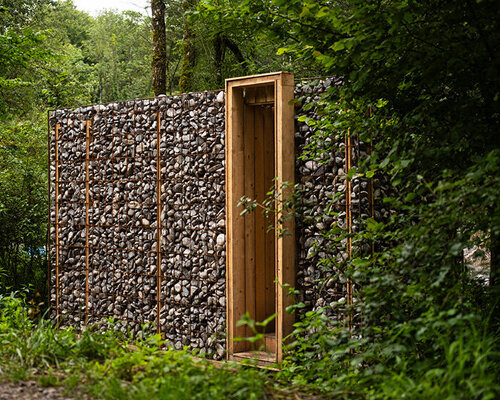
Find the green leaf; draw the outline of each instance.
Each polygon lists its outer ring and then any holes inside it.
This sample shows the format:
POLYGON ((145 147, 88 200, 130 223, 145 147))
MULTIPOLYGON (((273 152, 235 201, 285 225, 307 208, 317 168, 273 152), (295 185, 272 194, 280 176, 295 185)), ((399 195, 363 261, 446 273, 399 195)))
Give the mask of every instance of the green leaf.
POLYGON ((405 159, 407 160, 402 160, 398 163, 404 168, 408 167, 413 160, 409 159, 405 159))
POLYGON ((410 193, 405 197, 405 202, 410 202, 414 200, 417 196, 416 193, 412 193, 414 192, 410 193))
POLYGON ((357 172, 357 168, 355 167, 351 167, 353 168, 350 168, 346 175, 347 179, 350 180, 354 177, 357 172))
POLYGON ((343 41, 338 41, 334 43, 332 47, 331 45, 332 50, 336 52, 339 51, 343 50, 345 47, 345 45, 343 41))
POLYGON ((331 10, 330 8, 325 6, 326 7, 322 7, 316 14, 316 18, 321 18, 330 14, 331 10))

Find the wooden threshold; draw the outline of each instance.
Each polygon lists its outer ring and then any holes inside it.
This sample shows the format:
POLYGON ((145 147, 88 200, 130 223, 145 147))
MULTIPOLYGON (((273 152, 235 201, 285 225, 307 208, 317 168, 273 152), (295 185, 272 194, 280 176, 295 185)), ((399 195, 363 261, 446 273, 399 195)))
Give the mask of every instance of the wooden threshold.
POLYGON ((256 366, 267 366, 271 364, 276 364, 276 353, 270 353, 262 351, 248 351, 244 352, 235 353, 229 356, 229 360, 240 362, 246 360, 250 360, 256 362, 256 366))

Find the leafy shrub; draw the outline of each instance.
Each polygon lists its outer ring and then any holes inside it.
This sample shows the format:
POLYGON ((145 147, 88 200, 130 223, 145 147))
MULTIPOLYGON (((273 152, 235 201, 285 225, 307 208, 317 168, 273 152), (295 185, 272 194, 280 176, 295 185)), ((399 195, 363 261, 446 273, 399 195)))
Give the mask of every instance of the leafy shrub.
POLYGON ((262 399, 266 390, 266 375, 260 370, 245 368, 236 364, 217 366, 201 359, 195 359, 191 353, 166 349, 166 344, 159 335, 139 337, 133 340, 113 329, 101 330, 99 326, 90 326, 80 334, 70 327, 58 328, 53 323, 42 318, 36 324, 29 318, 26 303, 19 294, 0 296, 0 369, 0 375, 14 380, 29 379, 41 371, 49 371, 37 379, 42 386, 63 384, 69 388, 87 392, 99 399, 177 399, 181 398, 200 399, 262 399))

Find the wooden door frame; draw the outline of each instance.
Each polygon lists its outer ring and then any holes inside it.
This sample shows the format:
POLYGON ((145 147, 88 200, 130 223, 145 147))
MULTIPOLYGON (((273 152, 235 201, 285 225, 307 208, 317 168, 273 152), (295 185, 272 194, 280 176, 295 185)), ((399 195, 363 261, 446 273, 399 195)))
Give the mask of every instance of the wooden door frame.
MULTIPOLYGON (((237 327, 237 321, 245 311, 245 238, 244 217, 239 213, 243 210, 236 205, 245 192, 244 173, 244 158, 243 109, 244 104, 243 93, 244 88, 274 85, 275 126, 274 130, 276 187, 279 193, 278 202, 278 214, 280 201, 290 194, 291 188, 281 190, 283 182, 294 183, 295 171, 294 125, 294 107, 291 101, 294 97, 294 75, 286 72, 279 72, 266 74, 227 79, 225 87, 226 101, 225 115, 226 119, 225 153, 226 171, 226 294, 227 348, 229 357, 243 349, 242 342, 235 342, 233 338, 246 336, 245 326, 237 327)), ((293 216, 279 223, 275 232, 275 266, 277 283, 275 283, 276 303, 276 362, 282 362, 282 342, 293 330, 294 316, 286 312, 286 308, 294 301, 288 294, 289 286, 295 286, 295 222, 293 216), (279 235, 284 229, 288 235, 279 235)))

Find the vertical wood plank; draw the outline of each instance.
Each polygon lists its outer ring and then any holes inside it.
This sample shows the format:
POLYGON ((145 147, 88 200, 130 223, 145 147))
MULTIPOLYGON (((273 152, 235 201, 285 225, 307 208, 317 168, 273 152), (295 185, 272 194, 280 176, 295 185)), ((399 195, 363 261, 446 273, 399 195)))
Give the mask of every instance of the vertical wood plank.
POLYGON ((256 87, 255 102, 257 103, 261 103, 261 104, 266 102, 266 87, 258 87, 257 89, 256 87))
MULTIPOLYGON (((279 202, 284 201, 291 193, 291 188, 281 190, 283 182, 294 182, 295 169, 294 130, 294 106, 288 103, 294 98, 294 82, 292 74, 282 73, 276 89, 276 160, 277 182, 279 193, 279 202)), ((280 229, 285 230, 290 235, 277 235, 277 263, 277 311, 278 315, 276 335, 277 345, 277 361, 281 362, 283 357, 282 348, 282 340, 292 332, 294 316, 286 312, 286 308, 293 303, 293 299, 288 295, 288 288, 281 285, 286 284, 295 286, 295 222, 292 216, 280 224, 280 229)), ((282 206, 278 203, 278 213, 283 212, 282 206)))
POLYGON ((232 339, 234 334, 233 315, 234 315, 233 304, 234 291, 232 287, 233 276, 232 249, 232 224, 231 220, 232 214, 229 205, 231 195, 232 175, 229 171, 232 163, 232 156, 230 153, 232 146, 231 142, 232 136, 232 132, 230 132, 230 119, 233 115, 229 111, 233 101, 228 82, 226 80, 225 85, 225 116, 225 144, 224 148, 225 156, 225 182, 224 186, 225 194, 225 215, 226 237, 226 261, 225 265, 226 269, 226 334, 226 358, 230 358, 232 353, 234 353, 234 348, 232 339))
POLYGON ((274 85, 269 85, 265 87, 265 91, 266 93, 265 98, 266 96, 266 102, 273 102, 274 104, 274 85))
POLYGON ((251 104, 255 103, 255 88, 251 88, 251 87, 249 88, 245 88, 244 91, 244 103, 247 104, 251 104))
MULTIPOLYGON (((374 188, 373 177, 370 177, 368 183, 369 183, 368 190, 369 202, 370 212, 370 216, 371 218, 375 218, 375 214, 374 213, 375 209, 374 204, 375 200, 374 199, 374 188)), ((370 240, 371 256, 374 256, 375 252, 375 244, 373 239, 370 240)), ((372 143, 370 142, 367 149, 367 154, 370 155, 372 154, 372 143)))
POLYGON ((51 210, 51 205, 52 201, 51 196, 51 182, 52 178, 51 171, 52 160, 51 155, 51 149, 52 135, 50 119, 50 109, 47 112, 47 174, 48 178, 47 182, 48 204, 48 221, 46 235, 46 254, 48 255, 47 260, 47 275, 48 279, 47 284, 48 294, 47 303, 50 309, 52 306, 51 296, 52 292, 51 288, 52 282, 52 266, 51 229, 52 225, 51 210))
MULTIPOLYGON (((266 318, 265 298, 266 282, 265 277, 266 253, 265 249, 266 229, 265 217, 262 210, 259 206, 255 211, 255 243, 256 295, 256 314, 255 319, 260 322, 266 318)), ((255 192, 257 203, 262 204, 266 197, 267 185, 265 178, 265 158, 264 135, 263 113, 261 107, 254 107, 255 117, 254 128, 255 126, 255 143, 254 147, 255 153, 255 192)))
POLYGON ((244 274, 245 252, 244 218, 240 215, 237 205, 238 201, 244 194, 244 151, 243 128, 243 89, 237 87, 233 88, 229 81, 226 86, 226 179, 226 217, 227 235, 226 239, 227 253, 226 263, 227 269, 227 316, 228 338, 228 350, 230 354, 236 352, 246 350, 246 344, 242 341, 234 343, 233 338, 244 336, 246 327, 237 327, 236 323, 245 311, 245 278, 244 274))
POLYGON ((59 295, 59 277, 60 273, 59 256, 59 147, 58 149, 59 141, 59 134, 60 124, 56 122, 55 131, 55 222, 54 220, 55 228, 55 265, 56 283, 55 281, 56 289, 56 321, 58 325, 60 322, 59 295))
MULTIPOLYGON (((374 189, 373 176, 369 180, 369 185, 368 190, 369 200, 370 214, 371 218, 376 218, 374 213, 375 209, 374 189)), ((373 138, 370 133, 370 141, 367 147, 367 155, 371 156, 373 149, 373 138)), ((373 257, 375 253, 375 244, 372 238, 370 241, 371 256, 373 257)), ((371 118, 372 116, 372 110, 371 106, 368 110, 368 117, 371 118)))
POLYGON ((226 358, 229 358, 234 351, 233 343, 232 339, 234 334, 234 327, 232 322, 234 317, 233 303, 234 291, 232 287, 233 276, 232 249, 232 232, 231 211, 229 206, 230 194, 232 182, 232 174, 228 173, 232 162, 232 157, 230 153, 232 134, 229 129, 231 114, 228 109, 232 106, 232 95, 230 95, 230 89, 227 80, 225 83, 225 116, 225 144, 224 148, 225 156, 225 182, 224 186, 225 194, 225 215, 226 237, 226 261, 225 265, 226 269, 226 345, 226 358))
MULTIPOLYGON (((275 255, 275 216, 271 215, 265 219, 265 267, 264 271, 265 279, 265 308, 266 318, 270 316, 276 312, 275 280, 276 278, 275 255)), ((265 195, 275 185, 275 145, 274 141, 275 137, 274 110, 274 106, 263 108, 264 139, 265 153, 265 173, 264 177, 265 183, 265 195)), ((266 328, 266 332, 275 332, 276 321, 274 321, 266 328)))
POLYGON ((85 194, 86 198, 85 205, 85 325, 89 324, 88 323, 89 311, 88 307, 89 303, 89 214, 90 198, 89 175, 90 153, 90 129, 91 121, 86 119, 86 146, 85 169, 86 173, 85 178, 85 194))
MULTIPOLYGON (((248 312, 251 318, 255 320, 256 302, 256 282, 255 259, 255 212, 245 213, 244 219, 245 223, 245 239, 245 302, 245 311, 248 312)), ((244 181, 245 195, 251 199, 255 199, 255 173, 254 126, 254 107, 246 106, 245 104, 243 112, 243 129, 244 151, 244 181)), ((250 336, 254 333, 246 326, 246 336, 250 336)), ((240 213, 243 209, 241 207, 238 210, 240 213)))

